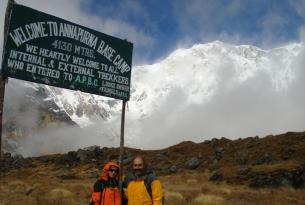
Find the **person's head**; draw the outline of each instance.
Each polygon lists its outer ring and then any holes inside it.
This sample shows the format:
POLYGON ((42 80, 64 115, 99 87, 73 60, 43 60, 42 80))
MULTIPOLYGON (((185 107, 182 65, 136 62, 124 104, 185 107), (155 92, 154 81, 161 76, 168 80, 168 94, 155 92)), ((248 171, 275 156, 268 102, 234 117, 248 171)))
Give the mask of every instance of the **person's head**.
POLYGON ((115 161, 110 161, 106 163, 105 162, 105 166, 104 164, 103 170, 101 174, 101 178, 104 180, 112 179, 113 178, 118 179, 119 175, 119 168, 120 168, 118 163, 115 161))
POLYGON ((144 172, 145 166, 145 162, 143 157, 141 156, 136 156, 135 158, 134 156, 132 167, 133 171, 135 174, 136 175, 140 175, 144 172))
POLYGON ((110 166, 109 171, 108 169, 108 174, 109 178, 116 178, 118 176, 119 168, 115 166, 110 166))

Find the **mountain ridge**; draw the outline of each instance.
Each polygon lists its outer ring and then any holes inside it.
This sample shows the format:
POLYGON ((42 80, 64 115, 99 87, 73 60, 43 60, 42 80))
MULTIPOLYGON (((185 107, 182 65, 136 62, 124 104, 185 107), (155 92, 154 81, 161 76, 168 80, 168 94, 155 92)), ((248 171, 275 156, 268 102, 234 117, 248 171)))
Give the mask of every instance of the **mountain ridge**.
MULTIPOLYGON (((288 132, 280 135, 270 135, 260 138, 256 136, 243 139, 232 140, 225 138, 215 138, 198 143, 187 141, 159 150, 144 150, 125 147, 122 164, 123 163, 125 170, 130 168, 133 157, 140 154, 144 156, 150 166, 160 175, 168 175, 183 172, 189 170, 193 170, 199 172, 204 172, 208 170, 211 173, 210 180, 216 182, 223 181, 234 184, 241 184, 256 187, 272 187, 289 186, 297 188, 305 188, 305 132, 288 132), (263 174, 264 178, 260 178, 263 174)), ((89 166, 93 170, 102 169, 102 166, 106 161, 119 159, 119 148, 111 147, 106 147, 92 146, 87 148, 69 152, 65 154, 57 154, 24 158, 20 155, 12 156, 8 153, 2 153, 1 164, 1 172, 6 173, 22 171, 22 169, 26 169, 33 170, 37 167, 46 166, 56 166, 60 169, 67 167, 70 169, 88 169, 89 166)), ((74 173, 76 178, 79 174, 74 173)))

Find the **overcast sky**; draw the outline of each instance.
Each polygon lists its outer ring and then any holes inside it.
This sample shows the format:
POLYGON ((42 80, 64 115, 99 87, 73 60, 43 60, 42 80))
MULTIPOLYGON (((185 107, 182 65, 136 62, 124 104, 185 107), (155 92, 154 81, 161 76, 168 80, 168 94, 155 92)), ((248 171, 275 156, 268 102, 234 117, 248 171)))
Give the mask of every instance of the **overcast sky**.
MULTIPOLYGON (((305 0, 187 0, 78 0, 17 0, 16 2, 65 19, 123 39, 126 39, 134 43, 133 65, 152 64, 164 58, 173 51, 178 48, 187 48, 197 43, 205 43, 217 40, 237 44, 249 44, 258 46, 262 48, 269 48, 276 47, 291 42, 300 41, 299 30, 304 26, 305 14, 305 0)), ((0 5, 2 20, 4 16, 7 0, 2 0, 0 5)), ((3 26, 3 19, 0 23, 1 29, 3 26)), ((1 31, 1 43, 2 44, 3 35, 1 31)))

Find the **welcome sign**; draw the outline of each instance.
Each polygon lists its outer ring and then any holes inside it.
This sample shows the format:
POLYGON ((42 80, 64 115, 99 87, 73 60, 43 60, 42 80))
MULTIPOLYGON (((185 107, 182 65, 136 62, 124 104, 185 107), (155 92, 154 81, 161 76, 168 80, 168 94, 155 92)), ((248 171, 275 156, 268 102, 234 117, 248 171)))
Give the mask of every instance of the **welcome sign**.
POLYGON ((54 16, 43 13, 27 7, 15 4, 11 13, 9 29, 4 54, 1 73, 5 76, 54 86, 91 93, 128 101, 130 96, 130 84, 133 44, 128 42, 82 26, 67 21, 54 16))

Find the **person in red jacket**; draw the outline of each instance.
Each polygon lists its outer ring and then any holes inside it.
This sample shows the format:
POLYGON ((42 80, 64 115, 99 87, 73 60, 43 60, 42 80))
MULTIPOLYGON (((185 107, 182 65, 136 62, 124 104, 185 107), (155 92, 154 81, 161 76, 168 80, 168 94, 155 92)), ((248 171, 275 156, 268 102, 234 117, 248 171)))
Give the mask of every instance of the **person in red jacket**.
POLYGON ((104 166, 101 175, 100 179, 98 179, 94 185, 94 190, 92 194, 92 200, 90 204, 91 205, 121 205, 121 201, 122 201, 119 189, 119 166, 117 162, 113 161, 108 161, 104 166))

